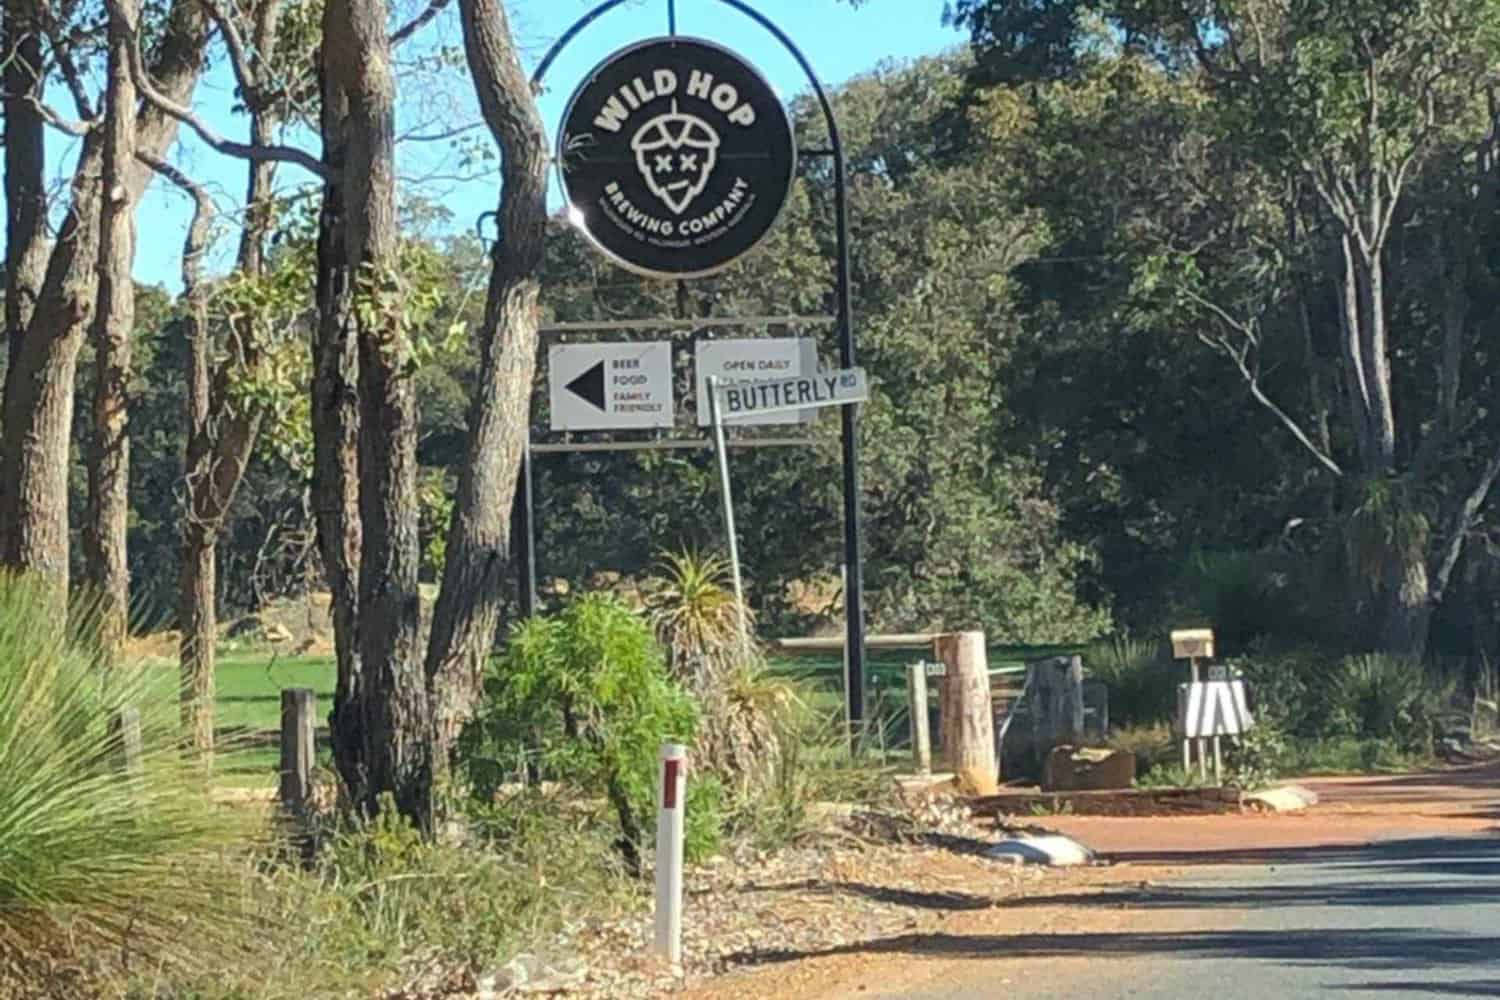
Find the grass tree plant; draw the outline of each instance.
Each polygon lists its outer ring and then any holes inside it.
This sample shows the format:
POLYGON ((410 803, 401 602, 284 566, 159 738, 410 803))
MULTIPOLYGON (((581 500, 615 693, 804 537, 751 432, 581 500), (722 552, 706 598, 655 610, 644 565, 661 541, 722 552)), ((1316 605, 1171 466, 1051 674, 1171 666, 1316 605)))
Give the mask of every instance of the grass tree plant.
POLYGON ((660 555, 658 572, 645 586, 646 604, 660 644, 667 652, 673 672, 693 691, 701 710, 695 749, 699 760, 743 794, 765 786, 773 779, 792 717, 801 703, 793 684, 770 674, 760 649, 741 632, 753 633, 754 614, 735 595, 728 561, 715 553, 685 549, 660 555))
MULTIPOLYGON (((0 995, 24 995, 53 970, 70 966, 140 972, 140 966, 187 966, 229 946, 237 927, 232 856, 242 857, 256 826, 253 814, 213 803, 202 768, 181 752, 176 711, 142 672, 109 668, 85 638, 95 634, 99 602, 82 601, 64 628, 55 619, 55 591, 38 578, 0 574, 0 774, 0 957, 0 995), (120 717, 128 710, 139 714, 141 751, 127 770, 120 717)), ((67 996, 83 987, 54 984, 67 996)))

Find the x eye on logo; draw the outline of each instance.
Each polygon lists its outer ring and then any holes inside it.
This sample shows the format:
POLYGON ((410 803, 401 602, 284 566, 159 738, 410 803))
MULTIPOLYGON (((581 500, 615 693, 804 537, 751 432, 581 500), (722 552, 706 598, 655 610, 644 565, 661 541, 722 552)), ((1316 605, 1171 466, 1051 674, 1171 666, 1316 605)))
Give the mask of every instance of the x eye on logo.
POLYGON ((717 132, 700 117, 679 111, 674 101, 672 111, 647 121, 635 135, 632 145, 637 155, 638 168, 649 189, 675 214, 682 215, 707 186, 716 165, 721 139, 717 132))

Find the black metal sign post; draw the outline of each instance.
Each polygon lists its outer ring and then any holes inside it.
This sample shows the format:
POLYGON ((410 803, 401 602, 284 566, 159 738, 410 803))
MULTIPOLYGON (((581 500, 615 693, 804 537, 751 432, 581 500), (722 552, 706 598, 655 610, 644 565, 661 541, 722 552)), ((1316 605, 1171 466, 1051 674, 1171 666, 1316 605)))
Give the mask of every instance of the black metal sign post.
MULTIPOLYGON (((611 78, 621 102, 606 114, 593 109, 593 121, 605 132, 618 131, 629 113, 680 94, 686 104, 690 86, 704 111, 688 113, 674 104, 634 134, 631 153, 648 189, 681 217, 678 199, 703 193, 710 179, 698 172, 708 155, 750 155, 748 150, 735 151, 732 125, 764 127, 766 123, 732 99, 729 90, 703 83, 712 70, 693 64, 702 74, 694 79, 690 65, 661 61, 662 76, 611 78), (684 157, 655 159, 661 153, 689 154, 684 157), (651 169, 659 164, 660 176, 651 176, 651 169)), ((865 640, 861 498, 857 406, 841 406, 841 410, 848 715, 852 738, 857 738, 864 716, 865 640)), ((774 22, 743 0, 712 0, 737 10, 767 31, 791 54, 806 76, 827 122, 829 148, 801 150, 801 155, 832 160, 836 235, 835 290, 841 369, 856 368, 846 161, 835 114, 828 95, 800 47, 774 22)), ((643 217, 622 179, 588 193, 609 213, 616 230, 628 225, 647 230, 637 235, 669 249, 684 220, 643 217), (663 225, 673 232, 663 237, 663 225)), ((534 611, 536 589, 531 451, 524 456, 514 522, 522 542, 517 547, 523 611, 534 611)), ((605 0, 568 28, 547 52, 533 75, 532 86, 538 93, 556 57, 590 25, 628 0, 605 0)), ((672 268, 653 259, 634 264, 619 251, 628 244, 609 244, 599 235, 610 231, 596 226, 589 235, 605 253, 641 272, 666 275, 672 268)), ((688 222, 711 227, 726 212, 740 211, 735 191, 719 192, 716 207, 688 222)), ((686 38, 678 47, 697 47, 701 58, 710 59, 715 51, 737 61, 729 52, 686 38)), ((666 0, 670 36, 677 36, 677 0, 666 0)), ((719 238, 706 228, 687 236, 702 245, 719 238)), ((731 258, 735 236, 725 236, 720 252, 731 258)), ((677 275, 701 273, 713 267, 677 269, 677 275)), ((617 165, 625 158, 624 146, 613 150, 617 165)), ((606 61, 595 74, 609 73, 612 63, 606 61)), ((623 167, 615 177, 624 178, 631 172, 623 167)), ((570 107, 563 129, 575 110, 570 107)))

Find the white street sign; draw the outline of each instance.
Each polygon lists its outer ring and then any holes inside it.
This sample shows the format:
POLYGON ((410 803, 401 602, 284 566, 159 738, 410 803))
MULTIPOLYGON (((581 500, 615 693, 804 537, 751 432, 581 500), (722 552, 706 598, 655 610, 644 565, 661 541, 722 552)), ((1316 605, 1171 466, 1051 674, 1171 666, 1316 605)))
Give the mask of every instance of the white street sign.
MULTIPOLYGON (((726 383, 744 383, 816 374, 818 368, 816 341, 810 338, 763 338, 757 339, 700 340, 696 347, 696 378, 699 426, 708 426, 711 422, 708 401, 708 378, 715 377, 726 383)), ((810 411, 799 412, 794 410, 737 421, 741 424, 793 424, 812 420, 816 415, 810 411)))
POLYGON ((549 391, 552 431, 565 431, 638 429, 671 427, 674 423, 671 344, 666 342, 644 343, 581 343, 552 345, 549 352, 549 391))
POLYGON ((821 372, 814 375, 746 384, 718 386, 722 418, 725 423, 747 423, 766 414, 864 402, 868 399, 868 381, 863 368, 821 372))

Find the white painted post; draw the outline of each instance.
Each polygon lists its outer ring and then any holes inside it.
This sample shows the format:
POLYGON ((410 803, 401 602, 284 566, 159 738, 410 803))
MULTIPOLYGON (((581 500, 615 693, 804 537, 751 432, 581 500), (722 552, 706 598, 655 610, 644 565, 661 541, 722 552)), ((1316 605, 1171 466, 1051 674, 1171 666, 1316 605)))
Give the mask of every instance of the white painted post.
POLYGON ((727 450, 724 432, 722 406, 719 394, 722 384, 718 376, 708 376, 707 382, 710 409, 720 476, 723 517, 729 552, 734 590, 739 609, 739 626, 743 652, 748 659, 750 649, 750 638, 739 554, 727 450))
POLYGON ((927 681, 927 666, 924 661, 907 667, 907 678, 913 754, 918 773, 924 775, 931 774, 931 745, 930 738, 927 681))
POLYGON ((660 753, 659 807, 657 828, 656 871, 655 948, 657 956, 675 966, 681 964, 682 956, 683 846, 686 785, 687 749, 684 745, 668 743, 662 746, 660 753))

